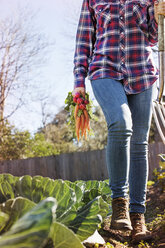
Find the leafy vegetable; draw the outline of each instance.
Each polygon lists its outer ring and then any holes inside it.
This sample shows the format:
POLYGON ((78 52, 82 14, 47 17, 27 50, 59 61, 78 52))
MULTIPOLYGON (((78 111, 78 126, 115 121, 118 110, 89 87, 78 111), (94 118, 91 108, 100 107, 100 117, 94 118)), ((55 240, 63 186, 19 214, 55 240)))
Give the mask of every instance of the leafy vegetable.
POLYGON ((28 175, 26 175, 21 177, 16 181, 15 188, 15 189, 18 195, 22 195, 20 196, 30 199, 28 200, 32 200, 31 194, 32 190, 32 177, 28 175))
POLYGON ((6 213, 0 212, 0 232, 3 230, 9 218, 9 217, 6 213))
POLYGON ((102 217, 105 217, 106 216, 109 209, 108 206, 108 204, 103 201, 101 197, 98 197, 80 209, 78 210, 76 218, 71 221, 68 226, 71 229, 75 232, 80 239, 82 241, 92 235, 97 228, 100 223, 101 223, 102 219, 102 217))
POLYGON ((55 197, 58 203, 57 211, 56 212, 57 218, 62 216, 67 212, 68 212, 71 207, 76 203, 76 196, 74 190, 69 187, 63 180, 55 180, 54 183, 53 187, 53 191, 50 194, 50 196, 55 197))
POLYGON ((41 202, 31 210, 27 213, 14 224, 9 231, 4 234, 0 239, 0 247, 3 248, 26 248, 30 247, 31 248, 35 248, 42 247, 49 234, 51 225, 52 224, 57 204, 56 200, 52 198, 47 198, 41 202))
POLYGON ((4 226, 3 231, 8 231, 11 226, 21 217, 36 205, 35 203, 25 198, 20 197, 16 197, 18 198, 8 200, 4 203, 0 205, 0 210, 9 216, 8 221, 4 226))
POLYGON ((74 190, 76 197, 76 203, 78 203, 78 205, 81 201, 83 196, 83 193, 80 187, 74 183, 69 181, 65 181, 65 184, 66 182, 68 186, 74 190))
POLYGON ((17 179, 12 176, 13 175, 7 174, 1 174, 0 177, 0 203, 1 203, 9 199, 14 198, 13 186, 14 186, 16 180, 17 179))
POLYGON ((27 175, 22 177, 15 177, 9 174, 0 174, 0 199, 2 203, 0 206, 0 228, 1 234, 4 233, 0 238, 0 247, 4 248, 9 247, 14 248, 21 247, 40 247, 51 248, 53 244, 57 247, 61 248, 70 247, 83 247, 81 242, 93 234, 100 224, 102 219, 106 217, 110 210, 109 203, 111 203, 110 198, 111 192, 107 181, 79 181, 73 182, 61 180, 54 180, 47 177, 38 176, 32 177, 27 175))
POLYGON ((83 200, 81 200, 85 203, 87 203, 92 200, 96 197, 98 196, 102 196, 103 199, 109 204, 111 204, 111 190, 107 182, 108 181, 103 181, 92 180, 88 181, 76 181, 75 184, 80 187, 83 193, 83 200))
POLYGON ((79 239, 75 234, 75 233, 68 228, 62 224, 57 222, 54 222, 51 228, 51 230, 50 237, 52 238, 54 245, 54 247, 59 248, 82 248, 84 247, 79 239))

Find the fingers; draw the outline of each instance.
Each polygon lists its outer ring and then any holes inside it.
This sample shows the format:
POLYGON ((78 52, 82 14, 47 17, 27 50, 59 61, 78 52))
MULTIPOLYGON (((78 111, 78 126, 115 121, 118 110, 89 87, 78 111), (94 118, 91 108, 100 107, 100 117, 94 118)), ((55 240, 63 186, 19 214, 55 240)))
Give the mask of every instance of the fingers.
POLYGON ((157 13, 155 13, 159 15, 160 14, 165 16, 165 2, 160 2, 156 1, 154 2, 155 10, 157 13))
POLYGON ((77 92, 78 92, 83 95, 84 98, 85 96, 85 88, 83 87, 78 87, 74 89, 72 93, 73 97, 74 97, 77 92))

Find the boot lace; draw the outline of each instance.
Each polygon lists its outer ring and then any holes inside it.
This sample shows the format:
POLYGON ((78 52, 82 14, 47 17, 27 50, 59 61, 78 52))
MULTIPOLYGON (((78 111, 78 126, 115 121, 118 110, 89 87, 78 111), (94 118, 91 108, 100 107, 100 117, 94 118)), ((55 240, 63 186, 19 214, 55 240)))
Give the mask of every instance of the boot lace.
POLYGON ((122 201, 121 202, 120 201, 118 205, 116 205, 116 217, 119 219, 123 219, 127 218, 127 208, 126 204, 122 201))
POLYGON ((143 227, 145 226, 144 218, 142 214, 138 213, 134 214, 136 215, 131 216, 131 220, 133 227, 136 232, 142 232, 143 231, 143 227))

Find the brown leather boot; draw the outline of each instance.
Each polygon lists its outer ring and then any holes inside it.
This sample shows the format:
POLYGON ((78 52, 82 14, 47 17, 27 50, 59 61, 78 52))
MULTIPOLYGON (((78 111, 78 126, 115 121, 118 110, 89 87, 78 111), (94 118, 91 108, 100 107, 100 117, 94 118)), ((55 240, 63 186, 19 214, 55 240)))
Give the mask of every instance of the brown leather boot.
POLYGON ((132 237, 133 241, 138 242, 142 241, 140 240, 146 241, 144 240, 148 240, 152 238, 151 233, 152 232, 148 231, 145 225, 145 219, 144 214, 140 213, 130 213, 130 217, 133 229, 132 232, 132 237))
POLYGON ((132 230, 131 221, 130 223, 130 218, 128 210, 128 199, 120 197, 112 200, 112 216, 110 228, 112 229, 124 231, 128 231, 132 230))

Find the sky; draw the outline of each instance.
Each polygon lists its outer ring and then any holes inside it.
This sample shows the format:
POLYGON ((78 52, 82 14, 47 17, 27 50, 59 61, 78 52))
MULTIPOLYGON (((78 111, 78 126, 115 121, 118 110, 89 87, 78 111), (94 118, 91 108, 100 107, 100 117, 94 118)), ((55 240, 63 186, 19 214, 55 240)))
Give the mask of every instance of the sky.
MULTIPOLYGON (((47 106, 47 111, 51 113, 53 117, 64 105, 64 102, 68 92, 73 90, 73 61, 75 45, 75 39, 79 17, 82 3, 82 0, 17 0, 1 0, 0 8, 1 14, 1 18, 9 16, 16 16, 18 7, 26 7, 36 13, 34 26, 36 26, 39 33, 44 33, 49 43, 50 41, 53 45, 49 54, 48 60, 44 67, 41 70, 36 80, 36 78, 31 82, 34 87, 39 84, 40 89, 44 91, 49 98, 47 106)), ((20 129, 23 130, 28 130, 33 133, 42 126, 40 103, 36 101, 38 92, 36 92, 31 98, 28 105, 21 108, 10 118, 10 122, 20 129)), ((98 105, 94 97, 91 87, 90 82, 86 79, 86 89, 95 105, 98 105)), ((14 101, 11 97, 10 102, 14 101)))
MULTIPOLYGON (((34 0, 1 0, 0 10, 2 14, 1 18, 10 16, 11 15, 16 16, 19 7, 23 8, 27 6, 31 10, 35 12, 35 24, 39 33, 43 33, 47 38, 48 42, 53 43, 46 65, 42 69, 41 73, 39 73, 38 78, 34 80, 34 87, 37 80, 40 84, 40 88, 44 90, 49 97, 47 109, 53 116, 64 106, 64 102, 68 92, 73 90, 73 63, 75 44, 75 39, 82 1, 83 0, 34 0)), ((41 112, 40 103, 35 101, 33 102, 35 94, 30 104, 19 109, 10 119, 11 123, 22 130, 28 129, 31 132, 35 132, 42 125, 41 118, 41 112)), ((93 93, 89 82, 87 79, 86 88, 90 95, 91 99, 94 100, 93 93)), ((12 101, 11 97, 10 101, 12 101)), ((95 104, 97 104, 95 100, 95 104)))

